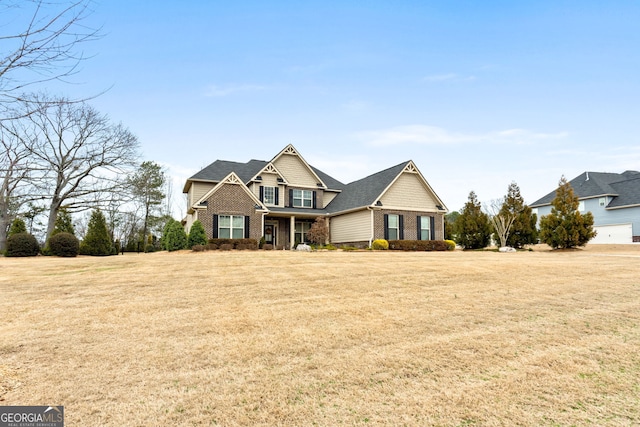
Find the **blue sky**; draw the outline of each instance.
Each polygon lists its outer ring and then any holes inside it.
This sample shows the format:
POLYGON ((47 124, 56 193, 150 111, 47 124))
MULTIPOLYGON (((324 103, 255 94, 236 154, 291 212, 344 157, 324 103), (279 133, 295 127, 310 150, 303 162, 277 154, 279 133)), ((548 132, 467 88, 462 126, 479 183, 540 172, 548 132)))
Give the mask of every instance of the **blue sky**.
POLYGON ((97 0, 88 24, 101 27, 105 37, 84 47, 86 54, 94 56, 83 63, 73 85, 59 88, 70 96, 87 96, 109 89, 91 103, 131 129, 141 140, 145 159, 164 164, 175 181, 176 217, 185 211, 180 193, 185 179, 216 159, 246 161, 253 159, 269 160, 291 142, 308 162, 345 183, 412 159, 450 210, 460 210, 472 189, 484 203, 502 197, 513 180, 518 183, 525 201, 532 202, 554 189, 563 173, 569 180, 586 170, 614 172, 640 168, 640 3, 633 1, 345 1, 145 1, 97 0))

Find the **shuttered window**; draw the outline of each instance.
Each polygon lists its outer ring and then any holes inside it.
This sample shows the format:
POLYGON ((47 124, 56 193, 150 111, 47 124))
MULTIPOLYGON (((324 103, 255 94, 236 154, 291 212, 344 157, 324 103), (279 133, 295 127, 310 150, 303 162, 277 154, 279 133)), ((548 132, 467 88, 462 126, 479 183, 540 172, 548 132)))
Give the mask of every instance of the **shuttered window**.
POLYGON ((245 237, 245 217, 237 215, 219 215, 217 220, 218 230, 218 238, 227 238, 240 239, 245 237))

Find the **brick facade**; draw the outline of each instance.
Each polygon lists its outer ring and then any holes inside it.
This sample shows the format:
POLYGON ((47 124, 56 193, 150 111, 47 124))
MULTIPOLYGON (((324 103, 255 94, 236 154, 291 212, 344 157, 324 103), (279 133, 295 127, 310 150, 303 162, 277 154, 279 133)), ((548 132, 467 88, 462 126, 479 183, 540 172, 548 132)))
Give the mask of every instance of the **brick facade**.
POLYGON ((383 239, 385 234, 384 225, 384 215, 389 214, 404 215, 404 240, 418 240, 418 231, 417 216, 431 216, 435 217, 434 231, 435 235, 435 240, 444 240, 444 234, 443 223, 444 215, 441 213, 410 211, 382 210, 374 212, 374 233, 375 239, 383 239))
POLYGON ((208 239, 213 237, 213 215, 241 215, 250 217, 250 228, 249 237, 258 240, 262 237, 263 232, 262 225, 262 212, 256 212, 255 206, 255 202, 246 192, 244 188, 239 185, 233 184, 225 184, 207 199, 207 207, 206 211, 199 211, 198 218, 203 225, 208 239))

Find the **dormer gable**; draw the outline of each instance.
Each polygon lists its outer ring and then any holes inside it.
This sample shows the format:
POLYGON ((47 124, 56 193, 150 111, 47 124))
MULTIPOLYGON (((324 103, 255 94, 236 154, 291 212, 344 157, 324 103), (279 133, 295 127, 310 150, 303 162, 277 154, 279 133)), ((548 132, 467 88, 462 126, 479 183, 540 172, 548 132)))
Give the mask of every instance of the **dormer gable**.
POLYGON ((289 144, 277 155, 270 162, 282 175, 283 179, 291 186, 322 189, 327 189, 327 186, 298 152, 293 145, 289 144))
POLYGON ((266 206, 262 203, 256 195, 252 193, 249 189, 235 172, 231 172, 224 178, 213 188, 205 194, 196 202, 194 208, 199 209, 206 208, 206 204, 204 204, 209 198, 226 185, 235 185, 240 187, 255 203, 257 207, 259 206, 263 210, 267 210, 266 206))

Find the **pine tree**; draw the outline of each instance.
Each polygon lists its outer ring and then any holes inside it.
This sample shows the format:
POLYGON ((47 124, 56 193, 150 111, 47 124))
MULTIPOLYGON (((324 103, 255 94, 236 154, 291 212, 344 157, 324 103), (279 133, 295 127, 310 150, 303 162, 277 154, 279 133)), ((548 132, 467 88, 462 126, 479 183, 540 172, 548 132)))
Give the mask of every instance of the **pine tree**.
POLYGON ((188 248, 191 248, 196 245, 207 245, 207 240, 206 233, 202 224, 198 219, 192 225, 188 237, 188 248))
POLYGON ((551 214, 542 217, 540 220, 540 238, 542 242, 546 243, 555 249, 572 248, 584 245, 597 234, 593 228, 594 221, 593 216, 589 211, 583 215, 579 212, 579 199, 574 193, 570 184, 563 175, 559 183, 559 187, 556 192, 556 196, 552 202, 551 214))
POLYGON ((92 212, 90 220, 88 224, 87 233, 80 246, 80 253, 84 255, 102 256, 111 255, 113 254, 113 247, 106 224, 106 220, 102 212, 98 208, 92 212))
POLYGON ((66 208, 61 208, 58 213, 55 223, 53 233, 52 231, 52 236, 59 233, 63 232, 75 235, 75 231, 74 227, 72 223, 72 219, 70 214, 66 208))
POLYGON ((458 238, 457 243, 466 249, 478 249, 488 246, 491 236, 491 227, 488 215, 482 211, 481 205, 477 198, 475 192, 471 191, 469 195, 468 201, 463 208, 455 223, 455 230, 458 238))
POLYGON ((20 218, 16 217, 13 221, 10 228, 7 237, 11 236, 15 234, 22 233, 26 233, 27 231, 26 225, 24 221, 20 218))
POLYGON ((532 209, 524 204, 524 200, 521 195, 519 186, 513 181, 508 188, 508 192, 501 207, 500 214, 505 215, 515 215, 515 218, 511 226, 509 235, 507 239, 507 246, 517 248, 521 248, 528 244, 533 244, 537 242, 537 227, 536 229, 537 216, 532 213, 532 209))

